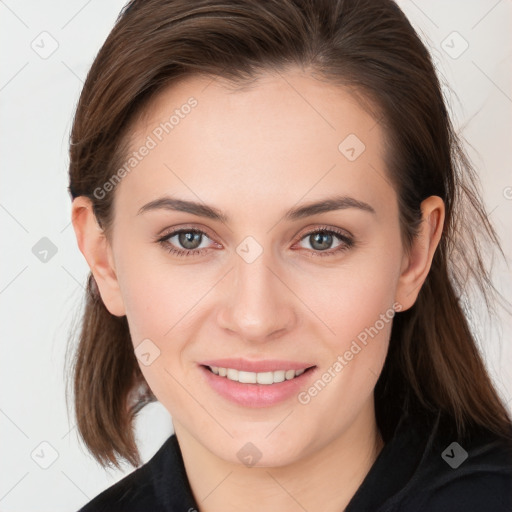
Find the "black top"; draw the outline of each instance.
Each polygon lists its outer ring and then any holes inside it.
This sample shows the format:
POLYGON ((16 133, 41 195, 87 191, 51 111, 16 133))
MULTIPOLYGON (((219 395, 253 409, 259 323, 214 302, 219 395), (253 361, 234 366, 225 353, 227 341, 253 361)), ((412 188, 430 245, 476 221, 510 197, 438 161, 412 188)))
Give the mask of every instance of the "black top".
MULTIPOLYGON (((442 433, 439 414, 427 434, 405 414, 399 422, 391 439, 387 442, 344 512, 512 512, 512 449, 498 438, 487 432, 481 432, 462 444, 458 444, 453 437, 442 433)), ((149 461, 103 492, 82 508, 78 512, 193 512, 201 510, 193 497, 184 466, 177 438, 173 433, 149 461)))

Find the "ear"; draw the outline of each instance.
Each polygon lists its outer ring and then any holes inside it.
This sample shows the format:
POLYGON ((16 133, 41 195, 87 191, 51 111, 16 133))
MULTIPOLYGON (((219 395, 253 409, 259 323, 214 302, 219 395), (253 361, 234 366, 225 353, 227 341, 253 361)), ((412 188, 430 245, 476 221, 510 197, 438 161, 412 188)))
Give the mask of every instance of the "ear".
POLYGON ((72 206, 72 222, 79 248, 86 260, 91 270, 106 308, 113 316, 125 316, 125 309, 116 274, 111 246, 99 224, 93 211, 91 200, 83 195, 74 199, 72 206))
POLYGON ((402 306, 401 311, 405 311, 414 305, 420 290, 426 278, 431 267, 433 257, 442 235, 445 215, 445 208, 443 200, 437 196, 430 196, 421 203, 422 221, 416 237, 414 237, 410 250, 404 255, 400 277, 398 282, 395 300, 402 306))

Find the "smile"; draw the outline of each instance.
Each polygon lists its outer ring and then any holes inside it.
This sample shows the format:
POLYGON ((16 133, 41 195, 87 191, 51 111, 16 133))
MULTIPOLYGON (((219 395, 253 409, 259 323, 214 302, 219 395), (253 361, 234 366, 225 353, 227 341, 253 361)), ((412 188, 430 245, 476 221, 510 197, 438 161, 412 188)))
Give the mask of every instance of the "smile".
POLYGON ((299 392, 305 389, 318 372, 317 366, 310 363, 279 360, 253 361, 229 358, 231 359, 220 359, 201 362, 198 366, 204 382, 215 394, 223 399, 240 406, 254 408, 261 408, 270 407, 291 400, 295 400, 299 392))

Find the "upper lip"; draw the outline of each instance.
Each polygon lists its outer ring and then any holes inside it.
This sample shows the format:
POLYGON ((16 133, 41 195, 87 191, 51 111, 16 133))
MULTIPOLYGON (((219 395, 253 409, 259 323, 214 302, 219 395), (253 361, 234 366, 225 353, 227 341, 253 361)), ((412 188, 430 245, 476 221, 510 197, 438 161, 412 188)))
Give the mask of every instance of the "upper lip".
POLYGON ((282 360, 248 360, 241 358, 227 358, 221 359, 203 361, 198 363, 205 366, 227 368, 235 369, 241 371, 245 371, 257 373, 262 372, 266 372, 282 370, 297 370, 306 369, 316 365, 306 362, 301 362, 282 360))

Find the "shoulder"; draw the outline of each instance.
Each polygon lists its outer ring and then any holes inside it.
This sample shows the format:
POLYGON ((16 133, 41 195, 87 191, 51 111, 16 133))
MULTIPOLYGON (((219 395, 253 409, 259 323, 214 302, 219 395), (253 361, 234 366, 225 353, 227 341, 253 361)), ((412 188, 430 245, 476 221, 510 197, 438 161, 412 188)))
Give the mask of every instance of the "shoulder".
POLYGON ((512 512, 512 445, 493 434, 488 432, 474 433, 472 439, 458 442, 453 436, 440 435, 433 440, 425 453, 416 473, 408 486, 408 490, 401 505, 397 510, 408 512, 479 512, 483 511, 504 512, 512 512))
MULTIPOLYGON (((172 449, 176 437, 172 434, 149 461, 98 495, 77 512, 145 512, 149 510, 160 511, 158 488, 163 485, 162 480, 165 476, 163 470, 164 466, 168 465, 171 457, 171 467, 166 469, 172 469, 172 449)), ((170 474, 166 476, 171 480, 174 475, 170 474)))

